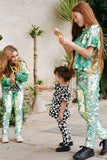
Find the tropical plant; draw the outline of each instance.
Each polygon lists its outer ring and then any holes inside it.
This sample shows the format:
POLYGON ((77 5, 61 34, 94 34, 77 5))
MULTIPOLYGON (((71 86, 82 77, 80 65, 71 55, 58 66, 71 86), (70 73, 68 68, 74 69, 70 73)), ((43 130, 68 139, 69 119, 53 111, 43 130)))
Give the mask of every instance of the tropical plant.
POLYGON ((72 20, 72 12, 71 12, 73 7, 81 0, 59 0, 57 7, 57 9, 60 15, 60 18, 71 22, 72 20))
MULTIPOLYGON (((37 81, 37 77, 36 72, 37 71, 36 67, 37 53, 36 55, 37 49, 37 44, 36 46, 37 38, 37 37, 41 35, 43 32, 44 31, 39 29, 41 28, 38 26, 37 28, 36 25, 32 25, 32 27, 29 32, 28 34, 29 34, 32 39, 33 37, 34 43, 34 59, 33 72, 34 79, 34 83, 35 85, 37 81)), ((34 110, 34 108, 36 100, 36 89, 34 86, 34 94, 35 92, 33 101, 32 106, 32 110, 34 110)))
POLYGON ((100 81, 100 98, 107 98, 107 60, 104 60, 104 68, 102 76, 102 79, 100 81))
POLYGON ((0 40, 4 39, 3 38, 1 34, 0 36, 0 40))
POLYGON ((103 38, 104 40, 104 59, 107 60, 107 34, 104 34, 103 38))
POLYGON ((72 55, 66 52, 66 54, 65 54, 62 52, 61 52, 64 57, 64 60, 62 61, 66 62, 68 66, 70 65, 71 61, 71 57, 72 55))

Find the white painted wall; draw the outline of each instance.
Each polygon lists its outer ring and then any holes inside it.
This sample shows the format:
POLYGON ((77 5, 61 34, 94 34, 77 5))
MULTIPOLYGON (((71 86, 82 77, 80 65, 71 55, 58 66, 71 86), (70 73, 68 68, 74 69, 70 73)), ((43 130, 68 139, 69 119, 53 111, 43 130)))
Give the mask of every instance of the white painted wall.
POLYGON ((58 38, 53 34, 53 29, 56 27, 60 28, 64 35, 69 38, 71 37, 71 25, 69 22, 60 20, 58 17, 56 7, 58 0, 0 0, 0 33, 3 37, 3 39, 0 43, 0 50, 2 50, 5 46, 9 44, 13 45, 19 50, 19 54, 27 63, 29 70, 30 75, 29 77, 29 81, 32 81, 33 79, 33 41, 31 38, 27 37, 27 33, 30 29, 32 24, 35 24, 41 28, 44 32, 44 34, 40 37, 38 37, 37 44, 37 52, 38 56, 37 61, 37 73, 38 77, 44 81, 49 81, 47 82, 53 81, 54 76, 53 73, 54 67, 60 65, 64 62, 62 62, 63 57, 60 51, 64 51, 61 46, 58 42, 58 38))

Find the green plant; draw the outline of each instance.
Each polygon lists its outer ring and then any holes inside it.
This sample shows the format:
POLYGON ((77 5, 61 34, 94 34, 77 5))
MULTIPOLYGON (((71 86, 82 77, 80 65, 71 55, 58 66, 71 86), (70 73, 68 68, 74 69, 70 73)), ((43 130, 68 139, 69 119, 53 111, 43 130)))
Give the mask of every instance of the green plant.
POLYGON ((0 40, 4 39, 3 38, 1 34, 0 36, 0 40))
POLYGON ((2 51, 0 51, 0 59, 1 57, 2 51))
MULTIPOLYGON (((30 112, 31 112, 31 106, 30 106, 25 102, 23 102, 23 122, 27 121, 26 120, 26 114, 30 112)), ((0 99, 0 125, 2 125, 2 120, 4 111, 3 106, 3 102, 1 97, 0 99)), ((14 127, 15 123, 15 114, 14 107, 13 105, 12 110, 10 121, 10 125, 13 125, 14 127)))
POLYGON ((61 52, 64 57, 64 60, 63 61, 67 63, 68 67, 70 65, 71 61, 71 59, 72 55, 66 52, 66 54, 62 52, 61 52))
MULTIPOLYGON (((35 86, 32 82, 31 84, 30 82, 29 87, 31 91, 31 96, 35 96, 33 97, 37 96, 37 91, 33 88, 35 88, 35 86)), ((41 84, 44 82, 41 80, 37 80, 36 84, 42 85, 41 84)))
MULTIPOLYGON (((37 56, 36 51, 37 53, 37 47, 36 43, 37 41, 37 37, 41 35, 43 32, 44 31, 39 29, 41 28, 38 26, 37 28, 36 25, 32 25, 32 26, 29 32, 28 31, 28 36, 29 34, 32 39, 33 37, 34 43, 34 61, 33 72, 34 80, 34 84, 36 84, 37 78, 36 72, 37 70, 36 66, 37 56)), ((33 85, 34 95, 33 93, 34 97, 32 105, 32 110, 34 110, 34 108, 36 101, 36 89, 33 85)))
POLYGON ((104 40, 104 60, 107 60, 107 34, 104 34, 103 38, 104 40))
POLYGON ((105 60, 104 61, 104 68, 102 76, 102 79, 100 81, 100 97, 103 98, 107 98, 107 59, 105 60))
POLYGON ((60 15, 60 18, 71 22, 72 20, 72 12, 71 12, 73 7, 81 0, 59 0, 57 7, 57 9, 60 15))

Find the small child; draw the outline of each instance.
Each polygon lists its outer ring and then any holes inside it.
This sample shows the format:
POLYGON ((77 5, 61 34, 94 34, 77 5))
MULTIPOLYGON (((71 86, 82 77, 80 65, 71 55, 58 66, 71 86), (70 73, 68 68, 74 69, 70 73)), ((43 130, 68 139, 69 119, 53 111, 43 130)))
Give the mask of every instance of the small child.
POLYGON ((59 143, 59 146, 61 147, 56 148, 56 151, 59 152, 68 151, 70 150, 70 146, 74 145, 73 144, 71 137, 71 134, 68 127, 67 126, 66 121, 69 116, 70 116, 70 112, 68 106, 68 101, 69 101, 71 96, 69 86, 68 88, 67 81, 69 81, 70 80, 72 75, 70 70, 65 66, 59 66, 61 67, 56 67, 54 71, 55 77, 55 79, 57 83, 52 86, 44 86, 36 85, 36 88, 43 90, 55 90, 54 95, 53 93, 53 98, 51 107, 49 111, 49 116, 53 117, 57 120, 58 126, 62 135, 63 139, 63 142, 59 143))

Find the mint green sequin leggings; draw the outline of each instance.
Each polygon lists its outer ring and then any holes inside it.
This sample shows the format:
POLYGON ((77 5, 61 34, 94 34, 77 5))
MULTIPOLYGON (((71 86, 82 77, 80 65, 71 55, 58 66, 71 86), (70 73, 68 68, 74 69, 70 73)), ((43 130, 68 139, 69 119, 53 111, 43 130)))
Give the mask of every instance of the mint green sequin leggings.
POLYGON ((78 106, 78 110, 81 116, 86 120, 87 124, 87 131, 86 135, 85 146, 86 146, 93 149, 95 145, 96 135, 102 140, 105 139, 107 139, 107 133, 105 129, 103 128, 98 119, 98 115, 99 103, 98 99, 99 91, 99 85, 100 75, 99 73, 95 74, 90 75, 92 76, 88 76, 85 74, 79 73, 79 75, 77 75, 77 92, 78 106))
POLYGON ((2 123, 2 134, 4 135, 8 135, 9 129, 9 125, 10 119, 12 108, 12 104, 14 101, 15 117, 15 134, 21 134, 22 128, 22 114, 23 98, 23 90, 19 91, 15 91, 17 92, 10 91, 8 92, 4 91, 2 92, 3 98, 4 113, 2 123))

